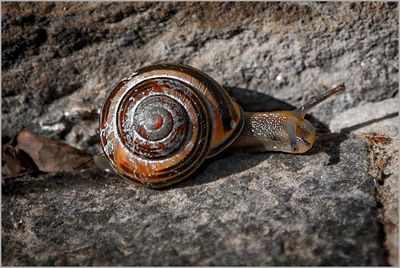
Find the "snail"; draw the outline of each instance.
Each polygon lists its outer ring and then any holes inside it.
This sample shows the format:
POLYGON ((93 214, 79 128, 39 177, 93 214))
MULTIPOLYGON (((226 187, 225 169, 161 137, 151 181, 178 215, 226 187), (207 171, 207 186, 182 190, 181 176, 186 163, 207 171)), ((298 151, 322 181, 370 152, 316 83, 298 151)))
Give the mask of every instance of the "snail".
POLYGON ((218 83, 206 74, 189 66, 174 64, 159 64, 142 68, 118 82, 106 100, 100 115, 100 140, 104 154, 117 174, 128 179, 135 184, 155 188, 165 187, 189 177, 206 159, 216 155, 228 147, 245 147, 255 151, 277 151, 300 154, 310 150, 316 138, 316 130, 310 122, 304 119, 306 113, 313 107, 334 94, 345 91, 345 86, 341 85, 327 92, 308 103, 292 111, 258 112, 244 112, 241 108, 218 83))

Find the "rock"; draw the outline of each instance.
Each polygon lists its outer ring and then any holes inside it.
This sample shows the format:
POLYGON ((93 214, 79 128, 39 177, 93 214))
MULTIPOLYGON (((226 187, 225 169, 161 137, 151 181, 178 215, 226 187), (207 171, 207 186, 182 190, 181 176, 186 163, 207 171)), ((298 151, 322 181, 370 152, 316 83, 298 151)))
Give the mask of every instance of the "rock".
POLYGON ((378 199, 383 208, 379 210, 380 215, 380 219, 383 224, 385 233, 386 234, 384 244, 385 242, 385 247, 388 251, 388 263, 393 266, 395 266, 398 264, 399 256, 399 232, 398 234, 399 218, 398 212, 399 210, 399 198, 398 189, 399 183, 398 160, 398 153, 396 159, 393 166, 397 170, 389 176, 385 179, 383 184, 378 187, 379 199, 378 199))
POLYGON ((385 232, 385 246, 389 253, 388 262, 394 266, 398 264, 398 242, 399 202, 398 189, 399 183, 398 158, 399 154, 398 150, 399 146, 399 127, 400 123, 399 116, 399 103, 398 99, 393 98, 373 103, 367 103, 347 110, 334 116, 330 124, 330 129, 337 132, 344 131, 350 131, 355 134, 362 135, 369 142, 370 162, 371 163, 370 172, 375 177, 377 188, 377 199, 381 207, 383 208, 379 209, 380 219, 383 224, 385 232))
POLYGON ((136 265, 143 266, 166 265, 265 265, 349 265, 386 265, 384 250, 380 243, 381 230, 377 218, 374 181, 368 173, 367 143, 351 135, 340 144, 340 163, 329 165, 330 154, 335 153, 329 145, 324 145, 307 155, 227 153, 219 158, 210 160, 195 177, 167 190, 138 189, 120 179, 95 170, 79 173, 63 173, 35 178, 22 177, 3 184, 3 265, 100 265, 136 265))
MULTIPOLYGON (((384 244, 388 252, 388 261, 390 265, 396 266, 398 263, 398 245, 399 203, 399 196, 398 192, 399 180, 399 171, 398 167, 399 163, 399 135, 392 137, 379 134, 364 134, 363 137, 369 142, 370 173, 374 178, 376 182, 377 194, 377 199, 379 207, 379 217, 380 221, 383 225, 385 233, 384 244)), ((382 131, 384 129, 381 123, 382 122, 371 125, 372 128, 378 126, 378 131, 382 131)), ((393 125, 386 124, 387 129, 396 130, 398 134, 397 124, 393 125)), ((385 134, 389 134, 392 132, 388 132, 385 134)))
MULTIPOLYGON (((69 3, 10 2, 2 4, 2 138, 4 143, 22 128, 66 143, 94 154, 99 152, 98 135, 98 113, 108 93, 122 77, 142 66, 159 62, 177 62, 191 65, 206 72, 227 88, 246 110, 286 109, 301 105, 322 91, 344 82, 348 88, 347 92, 316 107, 308 118, 319 128, 325 128, 334 117, 366 103, 385 101, 398 96, 398 4, 394 2, 316 3, 238 3, 189 3, 176 2, 150 3, 69 3)), ((383 239, 398 232, 398 216, 395 212, 396 194, 380 195, 382 189, 393 194, 398 179, 392 175, 383 180, 372 171, 371 156, 377 152, 362 133, 349 134, 337 133, 320 139, 310 154, 300 156, 284 154, 244 154, 227 152, 206 163, 195 178, 163 191, 137 189, 109 175, 94 170, 81 173, 60 173, 33 177, 25 176, 3 183, 2 261, 6 265, 249 265, 393 265, 397 244, 391 239, 383 239), (379 181, 383 181, 382 188, 377 187, 379 181)), ((394 146, 391 142, 390 149, 381 151, 385 158, 394 146)), ((392 172, 388 165, 384 172, 392 172)))
POLYGON ((399 117, 399 101, 396 97, 391 99, 387 99, 380 102, 368 103, 349 109, 341 113, 336 114, 331 121, 329 126, 330 126, 331 131, 337 132, 344 131, 352 131, 359 134, 364 133, 377 133, 388 136, 395 137, 398 135, 399 117))
POLYGON ((189 64, 206 72, 225 86, 244 88, 267 94, 296 106, 300 105, 321 91, 343 82, 348 86, 348 92, 317 107, 312 114, 325 124, 337 113, 366 102, 377 101, 392 97, 398 93, 398 38, 397 3, 268 3, 47 3, 5 3, 3 7, 2 26, 3 37, 2 54, 2 114, 3 136, 11 136, 23 128, 55 138, 62 139, 79 148, 95 152, 99 150, 96 141, 98 133, 85 129, 86 125, 96 129, 99 110, 107 95, 118 80, 142 66, 162 61, 178 62, 189 64))

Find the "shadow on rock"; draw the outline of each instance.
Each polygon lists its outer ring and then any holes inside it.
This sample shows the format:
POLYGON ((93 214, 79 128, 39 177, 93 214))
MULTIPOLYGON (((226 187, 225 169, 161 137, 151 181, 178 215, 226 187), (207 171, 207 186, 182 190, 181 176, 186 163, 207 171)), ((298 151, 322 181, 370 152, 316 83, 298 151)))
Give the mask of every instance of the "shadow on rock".
POLYGON ((334 165, 340 162, 340 144, 348 138, 349 138, 350 133, 357 130, 368 126, 381 121, 392 118, 396 117, 400 114, 398 113, 393 113, 379 118, 370 120, 353 126, 344 128, 338 133, 333 133, 325 134, 318 136, 318 141, 317 139, 316 144, 309 153, 316 153, 322 151, 327 152, 330 156, 329 160, 328 165, 334 165))
POLYGON ((223 152, 216 156, 206 160, 195 173, 189 178, 175 185, 170 186, 165 189, 176 188, 184 188, 190 186, 190 187, 213 182, 225 177, 229 177, 230 176, 244 171, 252 168, 271 157, 271 153, 253 153, 241 152, 235 151, 231 149, 227 149, 227 150, 223 152))
POLYGON ((340 144, 344 141, 349 138, 349 134, 348 133, 344 133, 340 132, 342 133, 331 133, 318 136, 314 146, 307 154, 315 154, 320 152, 324 152, 328 154, 329 156, 329 161, 327 165, 335 165, 339 163, 340 161, 340 144))

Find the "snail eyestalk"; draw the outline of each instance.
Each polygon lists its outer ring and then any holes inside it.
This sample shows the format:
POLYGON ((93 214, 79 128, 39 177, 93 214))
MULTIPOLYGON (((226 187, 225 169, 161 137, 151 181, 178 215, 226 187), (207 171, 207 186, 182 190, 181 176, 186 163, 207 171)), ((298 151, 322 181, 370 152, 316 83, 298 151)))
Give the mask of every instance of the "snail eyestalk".
POLYGON ((296 109, 295 112, 296 115, 301 118, 304 118, 307 112, 325 100, 334 95, 342 93, 346 90, 346 88, 344 84, 342 84, 337 87, 326 92, 320 96, 313 99, 309 102, 296 109))
POLYGON ((284 124, 283 125, 283 129, 287 132, 291 148, 292 152, 297 152, 298 150, 297 139, 296 135, 295 128, 292 122, 288 122, 284 124))

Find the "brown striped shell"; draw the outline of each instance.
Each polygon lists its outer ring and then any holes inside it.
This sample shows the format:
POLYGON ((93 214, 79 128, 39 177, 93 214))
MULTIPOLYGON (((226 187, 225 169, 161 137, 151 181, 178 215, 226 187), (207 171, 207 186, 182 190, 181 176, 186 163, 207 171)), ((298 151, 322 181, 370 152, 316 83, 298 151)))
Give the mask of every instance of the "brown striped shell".
POLYGON ((100 120, 100 137, 103 150, 115 170, 119 174, 135 183, 153 187, 163 187, 182 180, 186 178, 196 170, 206 158, 216 155, 236 140, 244 125, 243 112, 240 107, 217 82, 205 74, 188 66, 172 64, 164 64, 145 67, 133 73, 118 83, 108 97, 103 107, 100 120))

